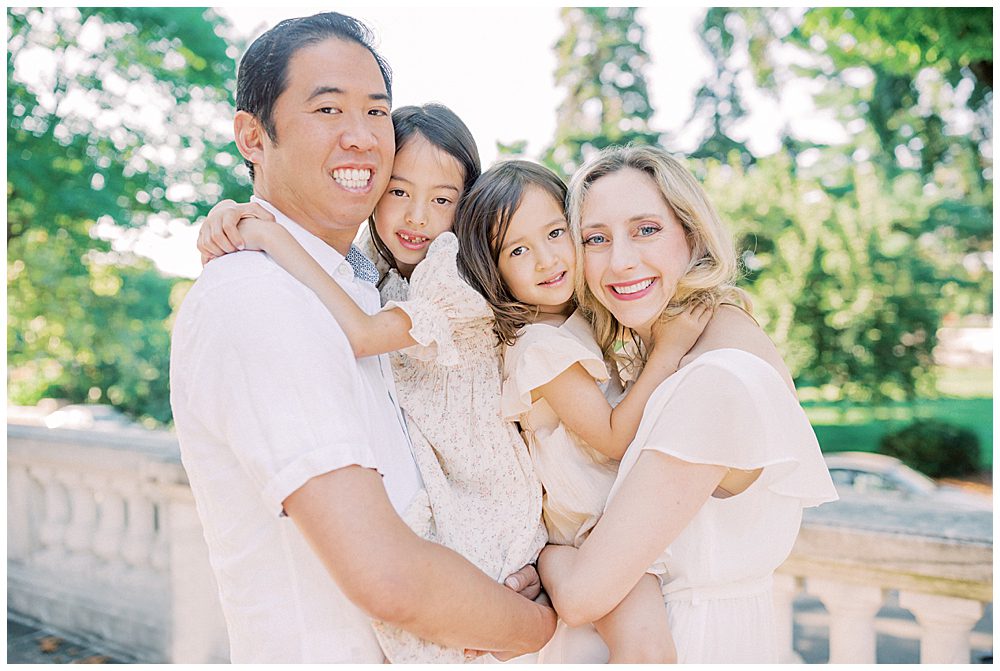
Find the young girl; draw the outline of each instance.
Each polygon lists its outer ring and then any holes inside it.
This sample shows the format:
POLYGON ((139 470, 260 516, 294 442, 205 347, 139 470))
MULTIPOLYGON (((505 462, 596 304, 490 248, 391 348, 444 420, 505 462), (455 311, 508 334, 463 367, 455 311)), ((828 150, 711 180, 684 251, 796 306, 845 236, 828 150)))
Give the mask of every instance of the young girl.
MULTIPOLYGON (((389 188, 375 211, 375 227, 400 272, 410 271, 408 298, 388 300, 384 310, 372 316, 363 313, 281 227, 251 219, 241 222, 242 239, 230 241, 263 250, 313 290, 337 318, 359 357, 403 349, 406 361, 394 369, 417 462, 424 479, 426 496, 403 515, 417 532, 457 550, 499 581, 534 558, 546 540, 541 521, 541 490, 528 452, 514 425, 500 415, 500 361, 497 340, 512 343, 517 329, 533 321, 555 324, 571 313, 576 259, 563 211, 566 189, 559 179, 544 168, 525 162, 506 163, 484 174, 461 203, 456 219, 456 234, 430 230, 401 208, 394 219, 384 205, 387 199, 409 197, 419 183, 439 184, 427 174, 454 161, 454 156, 420 136, 401 143, 389 188), (403 162, 405 148, 414 142, 426 142, 422 161, 403 162), (534 257, 536 248, 548 260, 540 267, 523 262, 534 257), (391 249, 394 242, 408 252, 424 252, 424 260, 391 249)), ((383 625, 376 626, 390 661, 461 661, 463 651, 447 650, 383 625)), ((676 321, 686 326, 684 341, 655 347, 646 370, 651 388, 672 372, 700 331, 699 314, 676 321)), ((602 398, 607 431, 583 432, 603 441, 613 430, 633 435, 645 400, 637 383, 636 401, 612 411, 591 376, 578 396, 602 398), (633 413, 630 429, 621 427, 628 411, 633 413)), ((610 614, 607 629, 611 650, 649 649, 641 627, 610 614)), ((623 614, 649 613, 655 604, 661 635, 669 637, 657 582, 649 579, 643 609, 622 609, 623 614)), ((608 441, 608 452, 619 455, 631 438, 625 435, 620 441, 608 441)))

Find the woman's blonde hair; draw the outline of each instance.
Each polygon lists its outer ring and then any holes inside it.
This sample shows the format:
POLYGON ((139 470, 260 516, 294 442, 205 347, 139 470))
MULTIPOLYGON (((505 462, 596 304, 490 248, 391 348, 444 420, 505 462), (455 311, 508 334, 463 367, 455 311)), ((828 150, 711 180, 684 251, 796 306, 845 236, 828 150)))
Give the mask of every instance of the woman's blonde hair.
POLYGON ((584 281, 585 252, 582 244, 581 215, 590 186, 599 179, 624 169, 631 169, 644 173, 652 180, 670 209, 684 229, 691 254, 689 267, 678 283, 675 293, 664 310, 661 319, 669 319, 684 311, 692 303, 701 302, 714 309, 722 303, 734 303, 747 310, 751 308, 749 296, 734 285, 741 274, 732 235, 721 221, 700 184, 682 163, 657 146, 618 146, 606 148, 585 164, 574 176, 569 185, 568 211, 578 255, 576 282, 577 300, 592 322, 596 339, 606 357, 621 364, 629 358, 623 351, 623 346, 631 340, 643 358, 644 353, 636 335, 621 323, 597 300, 584 281))

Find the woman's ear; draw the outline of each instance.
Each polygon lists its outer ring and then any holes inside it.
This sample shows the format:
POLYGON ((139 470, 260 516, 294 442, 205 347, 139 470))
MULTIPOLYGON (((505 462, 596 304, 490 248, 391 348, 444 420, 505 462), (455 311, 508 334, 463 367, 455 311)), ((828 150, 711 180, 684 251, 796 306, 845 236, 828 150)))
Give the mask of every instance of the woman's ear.
POLYGON ((234 130, 235 140, 239 151, 244 158, 258 167, 262 163, 265 142, 270 140, 266 136, 266 132, 257 117, 245 111, 241 110, 236 112, 234 119, 234 130))

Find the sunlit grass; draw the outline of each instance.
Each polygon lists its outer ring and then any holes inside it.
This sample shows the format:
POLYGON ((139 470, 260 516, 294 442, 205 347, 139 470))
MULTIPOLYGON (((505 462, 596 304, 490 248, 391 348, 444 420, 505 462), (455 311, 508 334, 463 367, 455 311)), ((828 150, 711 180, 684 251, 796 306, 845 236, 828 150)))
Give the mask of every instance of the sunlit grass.
POLYGON ((900 429, 916 419, 934 418, 971 429, 979 437, 981 452, 981 464, 985 470, 992 467, 993 432, 992 368, 972 369, 939 369, 938 374, 938 388, 941 398, 865 405, 847 403, 807 402, 803 404, 824 452, 851 451, 876 451, 879 440, 884 434, 900 429))

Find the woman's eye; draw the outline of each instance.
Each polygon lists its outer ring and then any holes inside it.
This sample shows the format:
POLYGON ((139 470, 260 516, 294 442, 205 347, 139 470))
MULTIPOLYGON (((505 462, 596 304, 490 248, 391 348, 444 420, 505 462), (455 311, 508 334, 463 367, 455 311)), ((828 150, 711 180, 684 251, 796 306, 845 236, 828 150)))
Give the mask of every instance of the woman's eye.
POLYGON ((438 197, 434 199, 434 203, 441 205, 447 205, 451 203, 451 200, 447 198, 443 197, 438 197))
POLYGON ((517 257, 521 255, 526 252, 526 248, 524 246, 520 246, 515 248, 510 252, 510 256, 517 257))
POLYGON ((640 235, 644 237, 652 235, 660 230, 659 226, 647 224, 639 227, 638 231, 640 235))
POLYGON ((605 236, 601 234, 594 234, 585 238, 583 242, 584 245, 593 245, 604 244, 607 240, 605 236))
POLYGON ((392 188, 387 191, 392 195, 398 197, 403 197, 407 194, 401 189, 396 188, 392 188))
POLYGON ((553 238, 558 238, 562 236, 566 233, 566 229, 562 227, 551 230, 548 237, 553 238))

